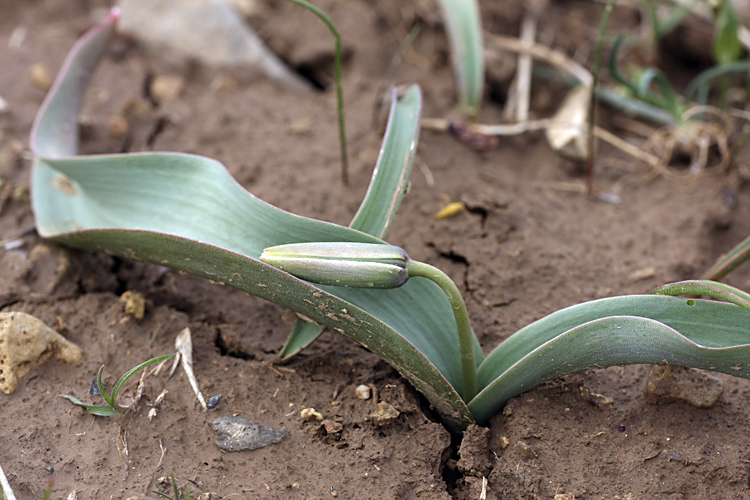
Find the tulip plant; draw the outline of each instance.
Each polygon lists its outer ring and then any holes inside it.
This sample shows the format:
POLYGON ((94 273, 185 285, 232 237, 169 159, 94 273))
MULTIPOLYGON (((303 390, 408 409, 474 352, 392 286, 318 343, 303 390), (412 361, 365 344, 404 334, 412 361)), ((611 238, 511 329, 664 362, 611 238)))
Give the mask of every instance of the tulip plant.
POLYGON ((416 85, 394 92, 388 126, 369 190, 350 228, 293 215, 263 202, 242 188, 219 162, 203 157, 176 153, 147 153, 77 156, 77 116, 86 83, 116 25, 116 10, 106 20, 93 28, 74 46, 35 121, 31 141, 33 151, 32 198, 38 234, 60 244, 147 261, 185 271, 249 292, 293 310, 308 321, 327 326, 360 343, 393 366, 430 401, 449 429, 457 433, 472 423, 485 423, 511 398, 539 384, 565 374, 595 367, 633 363, 666 363, 703 368, 750 378, 750 295, 722 284, 702 280, 668 285, 651 294, 608 298, 579 304, 554 313, 524 328, 485 356, 471 328, 466 308, 455 285, 441 271, 410 259, 404 251, 383 241, 405 190, 418 141, 421 95, 416 85), (713 297, 722 301, 679 298, 684 294, 713 297))

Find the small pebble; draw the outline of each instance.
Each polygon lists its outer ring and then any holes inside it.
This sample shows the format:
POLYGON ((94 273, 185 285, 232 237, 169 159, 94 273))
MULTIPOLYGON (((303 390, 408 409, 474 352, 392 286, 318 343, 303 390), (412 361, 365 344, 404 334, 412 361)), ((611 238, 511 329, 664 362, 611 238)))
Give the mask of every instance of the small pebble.
POLYGON ((321 422, 327 434, 332 434, 341 432, 343 429, 343 424, 336 422, 332 420, 325 420, 321 422))
POLYGON ((355 393, 356 397, 359 399, 365 400, 370 399, 372 391, 372 390, 369 386, 365 385, 360 385, 356 388, 355 393))
POLYGON ((101 393, 98 386, 97 378, 93 378, 91 386, 89 392, 90 396, 94 397, 101 396, 101 393))
POLYGON ((306 408, 300 411, 300 415, 301 419, 305 422, 314 421, 323 421, 323 416, 313 408, 306 408))
POLYGON ((206 406, 208 410, 216 408, 219 404, 222 398, 222 395, 223 394, 219 393, 215 395, 210 397, 206 400, 206 406))
POLYGON ((31 66, 30 73, 32 84, 37 88, 41 90, 45 91, 49 90, 52 84, 52 80, 50 76, 49 72, 46 67, 43 63, 36 63, 31 66))
POLYGON ((500 443, 501 449, 503 449, 507 448, 510 444, 510 440, 508 437, 504 436, 503 435, 500 439, 500 443))
POLYGON ((723 393, 723 381, 719 378, 699 370, 690 368, 668 365, 655 365, 649 373, 644 390, 644 399, 651 404, 664 404, 674 402, 684 402, 699 408, 709 408, 715 405, 723 393))
POLYGON ((185 79, 178 75, 157 75, 151 83, 150 89, 151 95, 158 101, 174 101, 178 99, 184 90, 185 86, 185 79))
POLYGON ((292 436, 288 431, 253 422, 241 416, 227 415, 208 421, 216 434, 216 443, 219 448, 228 451, 252 451, 269 445, 278 443, 292 436))
POLYGON ((125 302, 125 313, 130 315, 139 320, 143 319, 145 314, 145 298, 139 292, 127 291, 121 295, 120 300, 121 302, 125 302))
POLYGON ((378 403, 376 412, 370 415, 370 420, 377 425, 382 426, 387 424, 398 417, 401 413, 399 411, 387 402, 383 401, 383 402, 378 403))
POLYGON ((108 132, 111 137, 117 138, 125 136, 129 130, 129 124, 126 118, 120 115, 115 115, 109 119, 108 124, 108 132))

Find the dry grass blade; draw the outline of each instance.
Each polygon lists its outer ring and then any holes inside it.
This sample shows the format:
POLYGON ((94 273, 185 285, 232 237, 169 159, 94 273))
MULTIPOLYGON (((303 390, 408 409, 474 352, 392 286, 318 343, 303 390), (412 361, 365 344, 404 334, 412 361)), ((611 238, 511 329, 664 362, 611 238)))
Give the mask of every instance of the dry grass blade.
POLYGON ((179 354, 183 368, 190 384, 203 409, 208 410, 205 399, 200 390, 193 370, 192 347, 191 333, 189 328, 185 328, 177 337, 175 343, 176 350, 179 354))
POLYGON ((5 500, 16 500, 13 490, 12 490, 3 470, 0 465, 0 486, 2 486, 2 492, 4 496, 5 500))

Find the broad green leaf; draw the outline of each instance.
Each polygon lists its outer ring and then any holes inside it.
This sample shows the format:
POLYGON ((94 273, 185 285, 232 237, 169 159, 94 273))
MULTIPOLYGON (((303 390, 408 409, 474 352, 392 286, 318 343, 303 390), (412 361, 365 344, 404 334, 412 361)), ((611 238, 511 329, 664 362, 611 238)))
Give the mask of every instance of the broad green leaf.
MULTIPOLYGON (((390 363, 433 404, 450 428, 462 429, 473 420, 457 389, 462 385, 458 337, 450 304, 438 285, 418 278, 395 290, 362 290, 314 286, 257 260, 264 248, 289 243, 321 241, 383 242, 357 230, 293 215, 261 201, 242 188, 219 162, 203 157, 176 153, 148 153, 75 157, 69 143, 55 140, 54 130, 75 122, 77 108, 63 105, 81 93, 96 59, 82 56, 92 50, 85 42, 72 52, 38 116, 32 138, 35 155, 32 176, 32 202, 39 234, 59 243, 165 265, 223 283, 267 299, 347 335, 390 363)), ((90 43, 101 44, 115 24, 112 17, 87 36, 90 43)), ((482 354, 475 339, 478 361, 482 354)))
MULTIPOLYGON (((407 188, 416 152, 416 147, 419 138, 421 109, 421 94, 415 85, 399 95, 394 87, 391 91, 391 105, 389 117, 379 155, 371 181, 364 199, 352 221, 350 227, 379 238, 385 239, 407 188)), ((308 322, 300 318, 296 322, 291 333, 280 354, 282 361, 287 361, 318 338, 323 331, 323 327, 308 322)))
POLYGON ((442 16, 446 28, 449 41, 459 97, 459 102, 464 112, 471 116, 476 116, 479 111, 482 97, 484 81, 484 62, 480 14, 477 0, 441 0, 442 16))
POLYGON ((484 388, 468 405, 477 422, 484 423, 510 399, 544 382, 566 374, 592 368, 635 363, 666 363, 718 371, 750 379, 750 312, 735 305, 719 302, 654 295, 639 295, 604 299, 576 305, 554 313, 520 330, 488 355, 478 370, 479 385, 484 388))
POLYGON ((107 405, 89 405, 82 402, 76 398, 72 396, 68 395, 61 395, 61 397, 66 399, 75 405, 80 406, 87 410, 90 413, 96 416, 116 416, 121 414, 121 412, 107 405))
POLYGON ((720 258, 704 275, 704 278, 710 280, 720 280, 750 258, 750 236, 748 236, 725 255, 720 258))

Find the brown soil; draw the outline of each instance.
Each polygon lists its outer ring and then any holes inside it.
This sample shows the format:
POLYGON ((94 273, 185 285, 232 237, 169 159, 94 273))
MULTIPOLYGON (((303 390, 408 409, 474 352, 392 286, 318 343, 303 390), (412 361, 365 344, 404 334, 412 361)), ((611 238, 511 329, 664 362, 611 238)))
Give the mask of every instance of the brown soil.
MULTIPOLYGON (((54 498, 126 498, 165 488, 157 478, 174 475, 180 486, 233 498, 478 499, 486 476, 489 499, 551 499, 557 494, 573 494, 577 499, 748 498, 750 494, 750 418, 745 410, 750 393, 750 382, 725 376, 726 390, 716 407, 700 410, 683 404, 646 405, 641 394, 647 367, 608 368, 565 377, 513 399, 486 430, 473 427, 460 450, 420 396, 386 364, 342 336, 329 332, 286 367, 273 365, 290 328, 279 308, 237 291, 159 267, 48 246, 35 234, 28 196, 29 172, 28 131, 45 93, 31 84, 30 67, 41 62, 54 75, 73 41, 107 5, 99 0, 3 0, 0 11, 0 95, 9 102, 10 112, 0 117, 0 241, 23 243, 0 250, 0 311, 25 311, 54 326, 61 320, 64 335, 86 350, 82 361, 66 367, 52 361, 30 372, 13 395, 0 395, 0 461, 19 499, 38 498, 54 478, 54 498), (137 411, 115 418, 95 418, 57 396, 70 393, 86 400, 95 372, 104 364, 106 386, 138 362, 173 350, 175 336, 187 325, 192 330, 197 378, 205 395, 224 395, 216 410, 200 411, 184 375, 150 377, 137 411), (235 414, 290 431, 290 440, 252 452, 229 453, 218 450, 207 422, 220 414, 235 414), (119 295, 129 289, 147 297, 146 317, 139 321, 125 314, 119 295), (327 434, 318 424, 301 422, 300 410, 311 406, 344 426, 341 433, 327 434), (402 415, 380 427, 369 419, 379 401, 389 401, 402 415), (152 421, 148 419, 149 404, 164 388, 169 391, 152 421), (375 396, 368 401, 355 398, 355 386, 372 385, 375 396), (8 43, 21 27, 28 31, 19 48, 8 43)), ((598 152, 597 187, 618 191, 622 204, 607 204, 555 186, 584 184, 580 168, 552 153, 539 133, 504 139, 492 152, 474 153, 446 135, 423 131, 412 183, 389 239, 416 258, 444 268, 463 289, 475 329, 486 352, 522 326, 560 308, 589 299, 643 291, 665 282, 694 277, 750 231, 748 186, 730 182, 732 175, 706 176, 688 185, 662 179, 639 183, 647 168, 606 147, 598 152), (447 199, 464 201, 469 209, 448 220, 433 219, 447 199)), ((106 123, 128 100, 140 98, 146 77, 167 71, 128 42, 117 39, 94 78, 85 110, 84 152, 150 149, 192 152, 220 159, 244 186, 262 199, 296 213, 347 225, 365 191, 378 150, 381 130, 373 124, 388 64, 415 18, 425 24, 421 37, 389 81, 417 80, 425 90, 425 116, 448 116, 454 109, 453 83, 444 37, 428 2, 322 2, 342 32, 346 52, 345 87, 351 158, 351 187, 340 185, 333 91, 303 95, 264 81, 219 88, 188 74, 184 95, 135 122, 129 140, 109 136, 106 123)), ((270 45, 295 65, 311 67, 327 86, 332 54, 329 34, 308 12, 275 1, 253 21, 270 45)), ((589 60, 601 7, 590 2, 552 2, 543 17, 539 39, 589 60)), ((521 2, 483 2, 485 27, 497 33, 517 34, 521 2)), ((544 116, 559 89, 535 85, 535 111, 544 116)), ((498 122, 501 107, 486 99, 481 121, 498 122)), ((738 270, 729 282, 746 289, 750 286, 750 271, 738 270)), ((628 28, 634 16, 624 12, 614 21, 628 28)))

